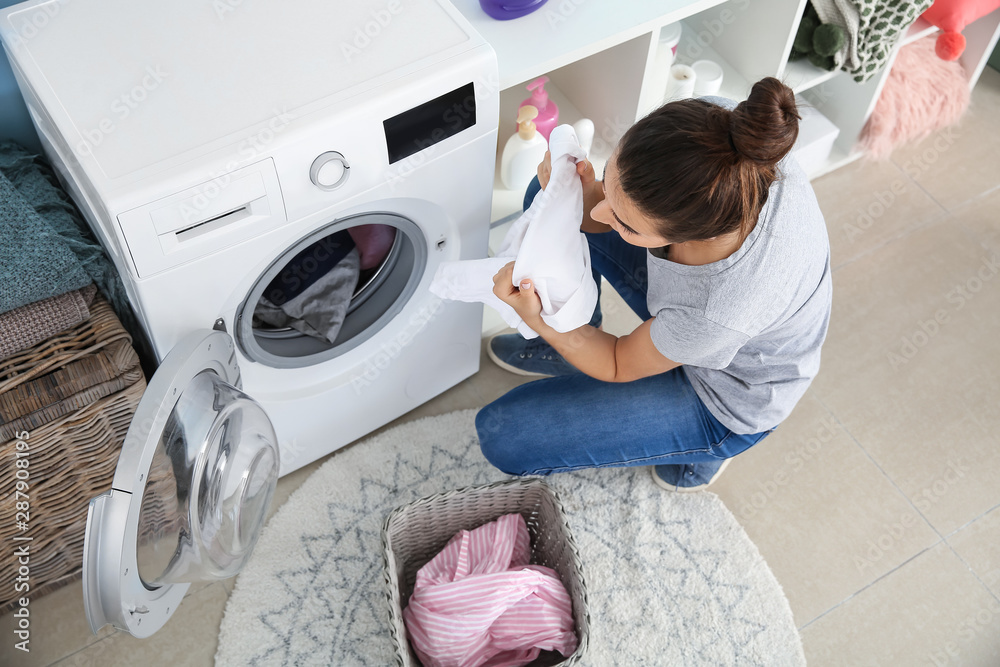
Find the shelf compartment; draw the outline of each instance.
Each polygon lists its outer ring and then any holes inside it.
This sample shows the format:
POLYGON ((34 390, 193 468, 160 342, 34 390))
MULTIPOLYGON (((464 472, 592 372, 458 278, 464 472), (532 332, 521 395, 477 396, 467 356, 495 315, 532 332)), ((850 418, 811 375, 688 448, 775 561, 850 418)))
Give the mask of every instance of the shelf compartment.
POLYGON ((454 5, 483 37, 492 45, 497 54, 501 89, 505 89, 524 81, 571 64, 590 55, 655 31, 660 27, 720 4, 723 0, 629 0, 625 2, 549 2, 533 13, 512 21, 497 21, 485 14, 477 0, 453 0, 454 5))
POLYGON ((959 60, 968 75, 970 88, 974 87, 987 63, 988 59, 1000 40, 1000 8, 967 25, 962 32, 966 39, 966 47, 959 60))
POLYGON ((684 20, 691 33, 697 40, 678 52, 679 56, 690 56, 691 61, 706 57, 696 55, 696 50, 707 45, 714 51, 716 56, 736 66, 741 76, 751 84, 765 77, 774 76, 779 72, 787 57, 798 21, 797 0, 730 0, 725 3, 714 6, 684 20))
MULTIPOLYGON (((559 109, 559 124, 572 124, 585 117, 593 121, 595 128, 594 142, 588 157, 593 164, 599 178, 611 153, 625 131, 634 124, 643 74, 649 47, 649 35, 647 34, 594 54, 579 61, 545 74, 549 77, 546 90, 559 109)), ((527 79, 501 91, 499 113, 500 121, 495 167, 494 190, 490 222, 494 224, 520 211, 524 193, 507 190, 499 179, 500 158, 507 141, 516 131, 515 121, 518 105, 531 94, 525 87, 532 79, 527 79)))
POLYGON ((697 60, 711 60, 719 64, 723 70, 723 81, 718 96, 740 101, 746 98, 752 85, 740 70, 735 67, 714 48, 710 45, 704 46, 697 43, 698 33, 689 21, 682 21, 682 38, 678 49, 676 64, 690 65, 697 60), (692 50, 692 45, 697 46, 697 50, 692 50))
MULTIPOLYGON (((786 63, 782 76, 783 81, 798 94, 829 80, 838 74, 840 70, 827 71, 813 65, 806 59, 790 60, 786 63)), ((937 32, 939 29, 922 18, 918 18, 909 28, 898 43, 897 48, 904 46, 922 38, 937 32)))
MULTIPOLYGON (((522 211, 524 192, 508 190, 500 179, 500 160, 507 141, 516 131, 516 120, 518 105, 531 94, 522 85, 518 85, 501 92, 500 99, 500 125, 498 133, 498 145, 495 164, 495 175, 491 219, 492 226, 522 211)), ((545 86, 551 100, 555 102, 559 109, 559 124, 572 124, 587 116, 578 109, 575 103, 566 96, 561 88, 551 79, 545 86)), ((602 127, 598 120, 591 118, 595 123, 595 140, 589 157, 599 177, 615 145, 601 137, 602 127)))
MULTIPOLYGON (((738 101, 745 99, 751 86, 744 74, 723 57, 710 45, 703 46, 698 43, 698 33, 689 23, 693 18, 681 22, 682 34, 674 64, 690 65, 697 60, 711 60, 719 64, 723 70, 723 83, 717 95, 738 101)), ((638 109, 637 120, 664 103, 665 90, 658 94, 650 90, 643 96, 646 108, 638 109)), ((659 72, 651 71, 647 77, 654 80, 661 79, 659 72)))
POLYGON ((805 59, 787 61, 782 78, 785 84, 791 88, 796 95, 825 82, 838 75, 839 70, 830 71, 817 67, 805 59))

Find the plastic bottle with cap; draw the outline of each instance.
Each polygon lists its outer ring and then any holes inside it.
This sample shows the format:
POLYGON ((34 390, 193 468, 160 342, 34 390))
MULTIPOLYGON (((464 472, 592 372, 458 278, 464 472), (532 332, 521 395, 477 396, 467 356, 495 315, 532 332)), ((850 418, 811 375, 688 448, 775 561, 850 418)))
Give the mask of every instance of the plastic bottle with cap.
POLYGON ((528 84, 527 88, 532 94, 519 105, 519 109, 529 105, 534 107, 537 111, 537 117, 534 122, 539 133, 548 141, 551 131, 558 125, 559 111, 555 102, 550 99, 548 93, 545 89, 545 84, 549 82, 549 78, 543 75, 528 84))
POLYGON ((537 130, 533 121, 539 113, 533 105, 524 105, 518 111, 518 132, 509 138, 502 153, 500 172, 501 180, 506 188, 517 191, 523 191, 537 172, 537 168, 543 159, 548 146, 546 139, 537 130))

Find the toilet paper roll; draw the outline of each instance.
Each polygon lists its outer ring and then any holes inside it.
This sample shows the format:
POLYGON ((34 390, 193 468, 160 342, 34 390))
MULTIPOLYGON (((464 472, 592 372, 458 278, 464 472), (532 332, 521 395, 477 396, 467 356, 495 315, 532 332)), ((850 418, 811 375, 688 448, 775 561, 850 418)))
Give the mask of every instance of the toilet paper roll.
POLYGON ((697 97, 705 95, 715 95, 719 93, 723 79, 723 68, 717 63, 710 60, 700 60, 695 62, 691 66, 695 73, 695 82, 693 94, 697 97))
POLYGON ((692 67, 685 65, 673 65, 670 70, 670 75, 667 86, 665 98, 668 102, 671 101, 693 97, 696 79, 696 74, 692 67))

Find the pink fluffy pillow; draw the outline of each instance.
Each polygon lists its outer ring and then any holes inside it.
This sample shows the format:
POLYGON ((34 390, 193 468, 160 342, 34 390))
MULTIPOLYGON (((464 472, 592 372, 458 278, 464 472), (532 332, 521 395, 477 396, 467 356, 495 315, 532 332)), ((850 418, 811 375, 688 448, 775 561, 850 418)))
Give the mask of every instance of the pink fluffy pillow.
POLYGON ((961 55, 965 48, 965 39, 961 32, 967 25, 988 14, 1000 7, 1000 0, 935 0, 931 7, 924 12, 922 17, 929 22, 943 31, 939 37, 936 46, 938 56, 945 60, 955 60, 961 55))
POLYGON ((935 53, 935 38, 931 36, 919 40, 900 49, 872 114, 867 122, 859 140, 859 146, 873 159, 887 159, 893 150, 904 143, 920 139, 935 131, 957 122, 968 106, 970 93, 967 75, 959 63, 940 60, 935 53))

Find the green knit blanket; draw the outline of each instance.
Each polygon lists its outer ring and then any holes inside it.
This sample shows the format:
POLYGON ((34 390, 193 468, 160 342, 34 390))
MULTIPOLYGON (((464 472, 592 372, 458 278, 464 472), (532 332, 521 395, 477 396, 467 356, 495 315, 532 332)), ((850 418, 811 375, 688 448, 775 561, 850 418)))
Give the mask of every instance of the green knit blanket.
POLYGON ((841 26, 847 34, 847 43, 835 59, 838 66, 852 75, 857 82, 865 82, 881 71, 887 62, 897 42, 915 20, 932 4, 933 0, 810 0, 823 23, 831 23, 841 26))
POLYGON ((95 283, 113 307, 126 329, 135 336, 139 330, 118 273, 93 236, 82 216, 58 182, 56 175, 45 160, 11 141, 0 141, 0 313, 95 283))

